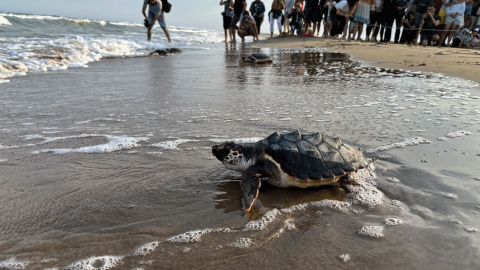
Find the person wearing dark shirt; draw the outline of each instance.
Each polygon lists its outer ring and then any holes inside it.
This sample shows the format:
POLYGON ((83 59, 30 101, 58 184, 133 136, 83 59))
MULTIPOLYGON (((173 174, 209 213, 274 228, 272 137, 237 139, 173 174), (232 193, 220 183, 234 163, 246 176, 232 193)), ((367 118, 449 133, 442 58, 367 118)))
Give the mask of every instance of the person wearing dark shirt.
POLYGON ((294 35, 296 29, 298 35, 300 35, 302 31, 302 28, 304 16, 303 12, 301 10, 301 6, 300 4, 296 4, 292 10, 291 10, 287 16, 291 20, 289 24, 291 29, 291 34, 294 35))
POLYGON ((225 37, 225 41, 226 43, 229 35, 230 37, 230 41, 234 42, 234 33, 232 32, 231 23, 233 15, 233 0, 221 0, 219 5, 224 5, 224 12, 222 12, 223 18, 223 25, 225 37))
POLYGON ((247 8, 247 4, 246 0, 236 0, 234 3, 234 15, 233 15, 231 27, 233 34, 234 37, 233 42, 235 42, 235 35, 237 27, 237 24, 239 21, 243 16, 243 12, 246 11, 247 8))
POLYGON ((435 29, 439 24, 441 19, 439 15, 435 14, 435 6, 434 4, 430 4, 427 8, 426 12, 424 13, 423 18, 420 22, 419 26, 421 29, 420 38, 422 46, 426 46, 430 45, 430 42, 438 42, 440 38, 438 34, 436 33, 435 29))
POLYGON ((254 18, 256 23, 257 31, 257 33, 260 33, 261 24, 263 23, 264 18, 264 14, 266 10, 265 7, 264 3, 260 0, 254 0, 256 1, 252 2, 250 7, 249 10, 251 14, 254 18))
POLYGON ((398 43, 400 38, 401 26, 402 19, 404 18, 406 11, 406 10, 409 6, 410 2, 410 0, 395 0, 396 6, 394 17, 396 26, 394 43, 398 43))
POLYGON ((413 0, 412 3, 412 9, 415 13, 415 26, 418 27, 421 22, 422 21, 429 5, 433 4, 433 0, 413 0))

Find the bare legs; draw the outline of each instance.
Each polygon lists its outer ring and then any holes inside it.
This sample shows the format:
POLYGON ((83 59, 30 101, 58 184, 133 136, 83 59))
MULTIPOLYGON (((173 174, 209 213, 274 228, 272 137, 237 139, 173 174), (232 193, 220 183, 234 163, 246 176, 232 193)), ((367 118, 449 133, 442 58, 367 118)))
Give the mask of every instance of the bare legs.
MULTIPOLYGON (((169 32, 166 28, 164 29, 163 30, 167 38, 169 43, 171 42, 171 40, 169 32)), ((151 39, 152 31, 152 27, 150 27, 149 29, 148 27, 147 36, 149 42, 151 39)))
POLYGON ((441 40, 440 38, 439 46, 441 46, 447 39, 446 45, 448 46, 452 39, 454 31, 458 28, 458 25, 454 24, 447 24, 449 25, 445 25, 444 30, 442 33, 441 40))
POLYGON ((356 39, 360 41, 361 40, 361 36, 363 32, 363 27, 364 23, 360 22, 355 22, 355 25, 353 29, 353 38, 355 41, 355 38, 358 32, 358 37, 356 39))

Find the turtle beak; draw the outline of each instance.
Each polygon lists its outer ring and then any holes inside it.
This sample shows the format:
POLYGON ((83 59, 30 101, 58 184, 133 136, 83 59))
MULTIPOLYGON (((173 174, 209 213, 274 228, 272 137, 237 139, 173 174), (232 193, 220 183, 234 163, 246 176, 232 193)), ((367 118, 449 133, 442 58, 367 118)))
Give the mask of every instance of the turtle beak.
POLYGON ((223 161, 223 158, 228 154, 228 150, 224 149, 225 148, 218 146, 220 145, 216 145, 212 147, 212 153, 219 161, 223 161))

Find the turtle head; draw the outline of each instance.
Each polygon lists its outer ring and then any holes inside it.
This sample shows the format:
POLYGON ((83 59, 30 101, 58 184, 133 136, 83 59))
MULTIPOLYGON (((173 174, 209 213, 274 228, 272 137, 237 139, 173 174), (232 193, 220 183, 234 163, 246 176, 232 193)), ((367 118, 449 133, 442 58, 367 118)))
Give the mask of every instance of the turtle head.
POLYGON ((243 171, 245 167, 245 162, 246 164, 244 153, 244 145, 233 142, 227 142, 222 144, 213 146, 212 151, 213 155, 220 161, 229 169, 239 171, 243 171))
POLYGON ((242 60, 247 63, 256 63, 257 61, 258 60, 254 57, 252 56, 248 56, 246 57, 242 57, 242 60))

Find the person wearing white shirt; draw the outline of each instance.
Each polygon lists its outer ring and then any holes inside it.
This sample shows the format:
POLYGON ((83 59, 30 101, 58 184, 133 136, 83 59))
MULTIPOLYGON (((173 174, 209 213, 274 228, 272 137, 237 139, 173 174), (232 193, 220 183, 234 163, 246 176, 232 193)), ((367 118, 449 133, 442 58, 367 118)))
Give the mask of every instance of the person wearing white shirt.
POLYGON ((461 23, 462 17, 465 11, 465 2, 462 0, 446 0, 446 2, 451 4, 446 6, 446 14, 445 25, 443 30, 445 31, 439 44, 443 44, 447 40, 446 44, 449 44, 452 40, 453 34, 459 27, 461 23))
POLYGON ((330 32, 330 36, 336 38, 343 32, 345 26, 347 21, 354 13, 359 0, 345 0, 336 4, 335 8, 332 10, 330 15, 332 23, 332 27, 330 32))

